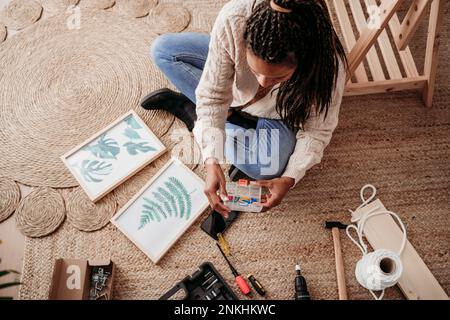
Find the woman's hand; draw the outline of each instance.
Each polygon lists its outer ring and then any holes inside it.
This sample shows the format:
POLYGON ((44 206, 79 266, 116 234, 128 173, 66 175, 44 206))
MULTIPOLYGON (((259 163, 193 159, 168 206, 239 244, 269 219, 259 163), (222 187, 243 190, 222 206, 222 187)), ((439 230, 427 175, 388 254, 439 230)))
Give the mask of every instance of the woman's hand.
POLYGON ((227 198, 226 185, 226 180, 223 172, 221 167, 218 163, 214 158, 208 158, 205 162, 207 172, 205 188, 204 192, 208 198, 210 204, 213 209, 221 214, 226 218, 228 218, 228 214, 231 210, 223 204, 223 202, 220 197, 226 196, 227 198), (217 194, 218 189, 219 190, 220 198, 217 194))
POLYGON ((294 178, 286 177, 282 177, 269 180, 261 180, 250 182, 259 186, 268 188, 270 193, 266 195, 264 195, 260 204, 263 208, 263 212, 271 209, 275 207, 280 204, 282 200, 289 190, 294 186, 295 182, 294 178))

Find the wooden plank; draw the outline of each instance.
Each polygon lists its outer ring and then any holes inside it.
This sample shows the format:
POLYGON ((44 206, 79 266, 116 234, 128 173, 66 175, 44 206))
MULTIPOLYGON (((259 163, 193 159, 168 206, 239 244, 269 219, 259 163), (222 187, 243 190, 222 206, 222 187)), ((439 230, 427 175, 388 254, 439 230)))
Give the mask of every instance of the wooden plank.
MULTIPOLYGON (((349 51, 354 47, 356 43, 356 39, 354 34, 345 4, 345 1, 341 0, 333 0, 336 14, 343 34, 345 45, 348 51, 349 51)), ((354 74, 355 78, 358 83, 366 83, 369 81, 363 64, 361 63, 356 69, 354 74)))
POLYGON ((395 34, 394 40, 399 51, 400 50, 404 50, 408 45, 412 37, 418 28, 419 24, 427 10, 431 4, 432 0, 413 0, 409 9, 399 29, 397 34, 395 34))
POLYGON ((354 96, 370 94, 383 93, 399 91, 410 90, 423 90, 427 83, 427 79, 424 75, 420 77, 410 78, 406 78, 395 80, 387 80, 375 82, 363 83, 350 83, 346 85, 344 93, 345 96, 354 96))
MULTIPOLYGON (((416 65, 412 56, 411 49, 407 46, 405 50, 399 51, 400 60, 402 61, 402 64, 405 71, 407 77, 418 77, 419 75, 416 65)), ((389 23, 390 30, 393 35, 400 29, 400 21, 397 14, 394 14, 389 23)))
POLYGON ((380 6, 380 28, 371 28, 367 27, 362 31, 359 39, 354 47, 348 55, 349 67, 349 71, 346 78, 350 78, 351 74, 353 74, 357 67, 362 61, 368 52, 375 42, 382 31, 387 25, 389 21, 396 12, 400 7, 403 1, 404 0, 384 0, 380 6))
MULTIPOLYGON (((386 79, 375 47, 371 45, 371 47, 367 53, 367 61, 374 81, 381 81, 386 79)), ((366 19, 364 13, 362 6, 359 0, 357 1, 348 1, 355 21, 355 24, 359 33, 363 32, 367 25, 366 19)))
POLYGON ((433 0, 430 15, 428 35, 424 71, 425 75, 428 79, 428 82, 423 92, 423 99, 426 106, 431 108, 432 104, 435 88, 435 84, 438 62, 438 56, 441 39, 441 30, 444 13, 444 0, 433 0))
MULTIPOLYGON (((408 240, 401 256, 403 266, 403 273, 398 283, 399 287, 408 300, 449 300, 448 296, 414 248, 408 240)), ((389 249, 396 252, 399 250, 403 237, 403 233, 392 216, 386 215, 381 215, 368 219, 364 228, 365 237, 374 249, 389 249)), ((356 211, 352 214, 352 218, 358 218, 367 213, 373 210, 380 211, 387 210, 378 198, 377 200, 356 211)))
MULTIPOLYGON (((401 71, 399 66, 393 49, 388 35, 386 30, 383 30, 378 39, 378 43, 385 62, 386 68, 389 74, 390 79, 401 79, 402 77, 401 71)), ((375 6, 377 5, 376 0, 365 0, 366 7, 375 6)))

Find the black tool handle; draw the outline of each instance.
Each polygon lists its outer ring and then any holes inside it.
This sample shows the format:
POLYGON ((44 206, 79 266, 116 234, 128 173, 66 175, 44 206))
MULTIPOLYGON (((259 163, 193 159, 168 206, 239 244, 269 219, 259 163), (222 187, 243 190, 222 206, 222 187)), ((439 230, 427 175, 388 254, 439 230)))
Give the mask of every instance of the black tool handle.
POLYGON ((265 288, 262 285, 253 275, 249 275, 248 278, 253 287, 261 296, 265 296, 266 292, 265 288))
POLYGON ((311 300, 310 295, 308 291, 306 281, 304 277, 300 275, 297 275, 295 279, 295 300, 311 300))

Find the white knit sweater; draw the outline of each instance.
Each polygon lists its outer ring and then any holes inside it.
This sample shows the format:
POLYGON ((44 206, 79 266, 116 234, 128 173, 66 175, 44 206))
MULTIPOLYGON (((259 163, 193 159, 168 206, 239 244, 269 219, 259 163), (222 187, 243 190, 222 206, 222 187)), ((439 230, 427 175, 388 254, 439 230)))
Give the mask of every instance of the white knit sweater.
MULTIPOLYGON (((202 151, 203 161, 212 156, 223 162, 224 158, 225 125, 229 108, 245 105, 254 97, 259 87, 258 81, 247 64, 245 42, 243 37, 247 18, 251 13, 253 0, 231 0, 221 10, 213 27, 207 60, 198 86, 196 90, 196 100, 197 120, 193 131, 196 140, 202 151)), ((325 121, 322 116, 317 116, 312 107, 311 115, 305 124, 304 130, 298 130, 295 150, 289 160, 283 175, 295 179, 295 185, 305 175, 306 171, 316 164, 320 163, 324 150, 331 140, 332 134, 338 123, 338 116, 345 85, 345 69, 341 63, 339 74, 329 111, 325 121)), ((269 94, 255 103, 242 110, 257 117, 275 119, 281 119, 275 109, 276 103, 276 94, 269 94)))

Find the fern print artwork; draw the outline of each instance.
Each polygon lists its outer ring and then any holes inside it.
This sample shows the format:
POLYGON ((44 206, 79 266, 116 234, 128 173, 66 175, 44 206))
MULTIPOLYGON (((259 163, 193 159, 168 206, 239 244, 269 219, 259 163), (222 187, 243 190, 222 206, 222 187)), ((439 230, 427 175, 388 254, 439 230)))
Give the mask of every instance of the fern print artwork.
POLYGON ((156 264, 164 255, 200 216, 210 205, 204 192, 205 182, 194 172, 177 158, 172 158, 143 186, 125 206, 121 208, 110 221, 145 253, 156 264))
POLYGON ((147 197, 143 197, 144 202, 140 219, 138 230, 140 230, 148 224, 152 222, 161 222, 162 219, 175 218, 189 220, 192 213, 192 203, 191 194, 197 190, 194 190, 189 193, 184 185, 180 180, 173 176, 171 176, 163 183, 164 187, 157 188, 157 191, 152 192, 152 199, 147 197))

